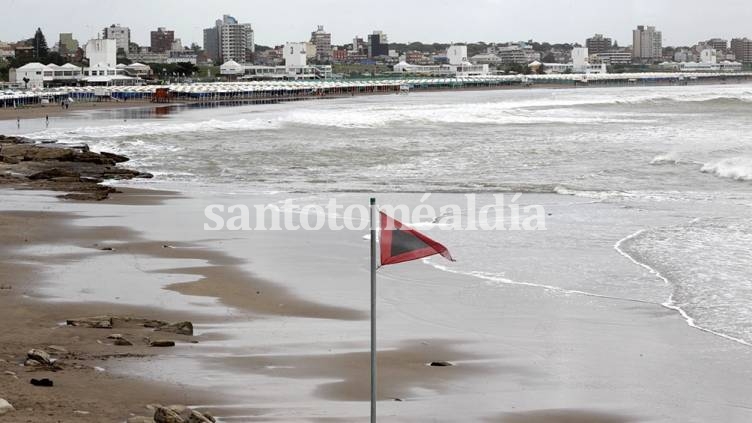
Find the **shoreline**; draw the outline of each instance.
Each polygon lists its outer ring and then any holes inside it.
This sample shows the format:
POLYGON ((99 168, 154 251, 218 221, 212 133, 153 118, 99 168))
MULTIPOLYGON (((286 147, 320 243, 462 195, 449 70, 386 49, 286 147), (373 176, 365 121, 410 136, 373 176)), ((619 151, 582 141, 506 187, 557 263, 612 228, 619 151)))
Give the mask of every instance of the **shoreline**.
MULTIPOLYGON (((362 421, 367 410, 367 353, 361 327, 368 323, 351 293, 340 288, 367 277, 367 266, 322 261, 319 256, 331 254, 356 257, 353 246, 363 244, 359 234, 324 234, 322 239, 310 239, 315 267, 307 270, 298 253, 281 250, 300 237, 270 234, 239 244, 234 234, 201 242, 196 231, 178 236, 186 222, 174 221, 169 230, 147 216, 174 215, 176 210, 192 210, 207 200, 178 197, 165 198, 129 188, 101 203, 61 201, 28 191, 0 192, 30 211, 0 213, 0 220, 21 219, 28 231, 0 231, 6 261, 0 262, 1 274, 16 274, 11 292, 0 291, 0 319, 21 324, 0 334, 9 368, 22 379, 2 380, 2 394, 36 422, 121 422, 131 413, 148 416, 148 403, 186 403, 232 421, 315 421, 317 415, 336 421, 362 421), (152 332, 131 327, 106 330, 58 326, 57 321, 101 314, 197 322, 196 345, 184 340, 173 349, 151 351, 145 346, 111 346, 105 336, 116 331, 136 340, 152 332), (126 298, 102 302, 69 296, 99 278, 100 267, 108 268, 108 277, 123 292, 142 289, 130 275, 119 270, 130 268, 136 256, 139 268, 150 269, 150 262, 163 264, 140 277, 151 279, 173 274, 196 281, 160 284, 149 289, 173 292, 185 299, 188 309, 172 306, 165 294, 165 307, 135 306, 126 298), (15 364, 29 347, 44 348, 56 344, 69 350, 71 366, 81 357, 84 368, 51 373, 23 373, 15 364), (49 387, 35 403, 27 402, 36 391, 24 378, 48 376, 65 388, 76 382, 95 390, 84 395, 88 403, 66 397, 49 387), (234 374, 224 390, 199 390, 205 377, 234 374), (231 313, 212 314, 198 299, 214 299, 231 313), (254 266, 227 253, 237 250, 254 259, 254 266), (53 270, 77 261, 73 275, 53 270), (46 304, 53 304, 35 319, 24 318, 46 304), (310 273, 307 290, 296 275, 310 273), (184 373, 193 383, 163 375, 184 373), (230 394, 235 382, 251 389, 230 394), (114 358, 110 355, 127 350, 136 356, 114 358), (128 396, 113 407, 111 394, 128 396), (327 304, 310 295, 311 290, 320 291, 327 304), (329 302, 352 306, 351 311, 331 306, 329 302), (62 281, 48 281, 46 268, 62 281), (26 266, 27 272, 16 271, 8 266, 26 266), (94 413, 101 407, 110 407, 105 415, 94 413), (68 301, 46 298, 49 292, 68 301), (91 411, 79 419, 75 411, 91 411), (334 286, 320 283, 334 277, 334 286), (48 212, 49 203, 61 206, 48 212), (59 286, 77 281, 74 287, 59 286)), ((549 290, 527 286, 506 286, 502 296, 512 298, 500 309, 494 302, 499 289, 479 284, 474 277, 450 274, 420 263, 390 270, 380 278, 381 326, 379 411, 384 421, 417 421, 428 416, 455 416, 460 411, 473 420, 537 423, 569 418, 584 422, 652 420, 668 411, 653 404, 646 408, 642 394, 624 403, 622 389, 652 395, 657 387, 648 375, 664 368, 665 380, 682 382, 696 365, 694 355, 711 355, 722 363, 693 370, 708 383, 739 386, 747 372, 732 376, 737 361, 750 352, 690 327, 659 304, 629 302, 622 299, 539 294, 549 290), (442 371, 424 364, 440 359, 456 364, 442 371), (562 365, 574 380, 559 381, 562 365), (626 386, 602 391, 598 382, 626 386), (566 392, 570 400, 557 403, 557 393, 566 392), (627 338, 633 343, 613 350, 627 338), (422 303, 429 291, 432 305, 422 303), (621 361, 624 372, 612 367, 621 361), (408 328, 388 337, 398 327, 408 328), (635 383, 647 384, 636 391, 635 383)), ((620 264, 638 275, 645 270, 628 262, 620 264)), ((663 399, 674 396, 669 388, 663 399)))
MULTIPOLYGON (((9 274, 11 289, 0 289, 0 321, 6 322, 0 336, 0 396, 17 406, 16 416, 35 422, 150 422, 148 403, 181 403, 218 416, 223 422, 272 421, 366 421, 368 410, 367 264, 361 232, 298 232, 206 233, 201 226, 205 204, 275 203, 296 193, 255 193, 246 198, 215 191, 162 192, 121 187, 103 202, 64 201, 39 186, 22 191, 0 189, 0 280, 9 274), (154 350, 142 340, 160 333, 126 321, 123 317, 195 322, 197 331, 194 337, 175 337, 176 347, 154 350), (29 347, 49 349, 50 345, 63 347, 62 371, 46 372, 19 367, 29 347), (60 325, 67 319, 108 314, 122 317, 112 331, 60 325), (50 389, 30 386, 30 377, 50 377, 56 384, 50 389), (116 347, 107 335, 120 332, 136 345, 116 347)), ((495 284, 461 272, 453 274, 422 262, 384 269, 379 278, 379 419, 385 422, 440 421, 481 421, 511 423, 585 422, 589 423, 750 421, 752 410, 746 387, 752 372, 739 364, 752 357, 752 349, 691 327, 663 303, 665 296, 597 295, 585 296, 566 283, 578 276, 557 262, 585 263, 581 274, 591 274, 593 264, 610 267, 595 283, 662 284, 652 271, 619 252, 618 245, 641 229, 672 223, 680 213, 675 206, 663 206, 653 215, 645 204, 578 201, 556 193, 529 193, 531 202, 550 205, 553 225, 570 228, 538 241, 506 232, 503 244, 499 259, 511 284, 495 284), (430 367, 432 361, 447 361, 454 366, 430 367), (551 269, 529 272, 526 263, 551 269)), ((417 201, 412 194, 383 194, 379 200, 417 201)), ((372 194, 347 193, 340 198, 360 204, 372 194)), ((462 193, 444 193, 447 200, 462 193)))
MULTIPOLYGON (((250 98, 242 97, 221 99, 199 100, 182 97, 177 98, 174 102, 156 103, 146 99, 133 99, 126 101, 77 101, 71 104, 70 109, 63 109, 58 105, 53 104, 45 105, 33 104, 18 108, 0 108, 0 121, 17 120, 36 119, 67 117, 82 112, 109 111, 127 109, 142 109, 154 112, 167 108, 220 107, 260 104, 269 104, 298 101, 323 100, 384 95, 399 95, 398 91, 375 91, 371 92, 359 92, 348 94, 325 94, 313 96, 287 97, 268 97, 250 98)), ((585 84, 576 81, 535 83, 530 85, 514 84, 490 86, 445 87, 415 87, 409 92, 426 93, 473 91, 494 91, 544 89, 574 89, 591 88, 665 86, 688 86, 722 84, 748 84, 752 82, 750 78, 728 80, 724 78, 706 78, 689 81, 680 84, 669 80, 643 81, 639 83, 632 83, 595 81, 585 84)))
MULTIPOLYGON (((205 399, 217 398, 215 393, 195 389, 190 392, 171 384, 115 375, 107 370, 129 360, 151 360, 166 352, 142 343, 141 338, 147 336, 173 339, 187 343, 193 338, 182 335, 154 332, 138 325, 118 323, 108 330, 65 325, 65 320, 93 316, 141 316, 153 319, 185 320, 189 315, 150 308, 121 306, 110 303, 51 303, 36 292, 47 283, 39 271, 54 262, 62 263, 72 258, 48 255, 40 262, 22 252, 27 249, 54 244, 71 246, 90 242, 94 238, 82 236, 72 224, 76 217, 66 213, 52 212, 0 212, 0 251, 4 258, 0 263, 0 274, 3 288, 0 292, 0 321, 4 322, 0 335, 0 396, 11 403, 16 410, 3 418, 44 423, 76 421, 97 423, 105 421, 122 422, 135 416, 153 414, 153 404, 180 404, 193 397, 205 399), (56 361, 53 367, 22 365, 28 351, 34 348, 48 352, 56 361), (107 336, 118 332, 132 342, 133 346, 118 346, 107 336), (32 386, 28 381, 33 378, 50 378, 55 385, 47 388, 32 386)), ((131 191, 134 197, 122 193, 120 200, 139 201, 137 191, 131 191)), ((89 244, 92 251, 99 250, 89 244)))

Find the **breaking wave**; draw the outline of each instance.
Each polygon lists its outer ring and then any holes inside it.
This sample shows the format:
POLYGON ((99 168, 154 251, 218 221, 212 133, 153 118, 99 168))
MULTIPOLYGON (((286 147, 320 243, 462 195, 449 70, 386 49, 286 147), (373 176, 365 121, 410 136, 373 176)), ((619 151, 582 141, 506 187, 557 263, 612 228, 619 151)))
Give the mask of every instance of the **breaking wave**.
POLYGON ((273 120, 257 119, 243 119, 228 121, 215 119, 205 121, 172 123, 166 122, 124 122, 123 124, 81 127, 77 128, 50 129, 25 135, 33 139, 55 139, 62 142, 71 141, 78 142, 93 139, 108 138, 137 137, 159 135, 174 135, 184 133, 202 133, 220 131, 258 130, 275 129, 279 126, 279 122, 273 120))
POLYGON ((712 174, 719 177, 742 181, 748 181, 752 180, 752 157, 733 157, 707 163, 701 168, 701 172, 712 174))

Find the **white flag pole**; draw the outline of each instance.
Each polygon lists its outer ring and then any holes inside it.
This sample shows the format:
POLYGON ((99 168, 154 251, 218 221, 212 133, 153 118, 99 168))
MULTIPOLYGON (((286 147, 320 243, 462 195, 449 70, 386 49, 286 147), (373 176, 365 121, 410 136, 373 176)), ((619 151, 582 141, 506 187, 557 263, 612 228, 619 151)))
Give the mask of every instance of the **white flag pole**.
POLYGON ((371 322, 370 367, 370 380, 371 384, 370 389, 370 404, 371 408, 370 413, 370 423, 376 423, 376 328, 376 281, 377 259, 377 218, 375 202, 375 198, 370 198, 370 211, 371 215, 370 230, 371 260, 371 278, 370 285, 371 291, 370 295, 371 303, 371 310, 370 314, 371 322))

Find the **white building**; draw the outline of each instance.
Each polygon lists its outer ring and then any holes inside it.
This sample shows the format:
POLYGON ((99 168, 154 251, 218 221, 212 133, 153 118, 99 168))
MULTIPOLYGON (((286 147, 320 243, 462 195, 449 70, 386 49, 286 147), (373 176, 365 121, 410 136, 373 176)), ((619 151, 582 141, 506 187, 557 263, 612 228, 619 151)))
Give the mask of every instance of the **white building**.
POLYGON ((116 62, 117 45, 116 40, 110 39, 92 39, 87 42, 84 49, 85 51, 85 56, 89 61, 89 66, 95 66, 100 65, 106 67, 115 67, 117 63, 116 62))
POLYGON ((447 49, 446 55, 448 59, 450 65, 460 65, 463 63, 468 61, 467 50, 467 46, 463 45, 450 45, 447 49))
POLYGON ((44 64, 36 62, 30 62, 16 69, 11 69, 9 73, 9 81, 14 82, 25 88, 34 89, 39 89, 44 88, 45 77, 44 73, 49 69, 44 64))
POLYGON ((589 62, 588 48, 584 47, 574 47, 571 53, 572 57, 572 63, 541 63, 537 61, 530 63, 528 66, 532 69, 538 70, 542 67, 544 73, 550 74, 553 73, 575 73, 584 74, 607 73, 607 68, 605 63, 601 63, 597 64, 589 62))
POLYGON ((481 64, 498 65, 502 63, 501 59, 498 55, 491 53, 482 53, 471 57, 470 61, 475 64, 481 64))
POLYGON ((332 77, 332 67, 329 65, 318 65, 312 66, 307 64, 307 53, 310 43, 302 42, 287 42, 283 49, 284 66, 260 66, 248 64, 242 64, 235 61, 229 61, 220 66, 220 74, 225 76, 243 79, 328 79, 332 77))
POLYGON ((632 63, 632 53, 627 51, 623 51, 613 50, 599 53, 594 56, 603 63, 609 65, 628 65, 632 63))
POLYGON ((117 66, 116 54, 118 49, 116 40, 110 39, 92 39, 87 42, 85 46, 85 56, 89 61, 89 66, 84 68, 81 80, 89 84, 98 85, 129 85, 139 82, 138 78, 129 77, 125 75, 125 70, 117 66))
POLYGON ((283 49, 283 57, 286 67, 304 67, 307 65, 308 51, 308 45, 311 43, 299 42, 287 42, 283 49))
POLYGON ((81 79, 82 75, 81 68, 72 64, 68 63, 61 66, 54 64, 45 65, 37 62, 32 62, 16 69, 12 69, 9 75, 9 80, 17 84, 22 87, 32 89, 40 89, 46 86, 57 85, 74 85, 81 79), (24 77, 28 79, 28 84, 24 81, 24 77))
POLYGON ((131 41, 130 33, 130 29, 127 27, 123 27, 118 24, 117 25, 113 24, 113 25, 104 28, 102 33, 103 39, 116 40, 116 54, 118 49, 122 49, 127 54, 129 53, 130 39, 131 41))

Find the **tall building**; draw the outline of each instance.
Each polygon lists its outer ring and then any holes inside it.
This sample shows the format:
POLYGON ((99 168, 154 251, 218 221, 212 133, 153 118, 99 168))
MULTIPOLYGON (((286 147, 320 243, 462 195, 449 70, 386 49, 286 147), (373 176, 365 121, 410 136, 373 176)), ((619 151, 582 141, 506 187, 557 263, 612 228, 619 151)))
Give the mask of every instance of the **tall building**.
POLYGON ((170 30, 168 32, 164 27, 160 27, 155 31, 151 31, 151 40, 150 44, 151 48, 151 52, 156 53, 164 53, 169 51, 172 49, 172 45, 175 40, 174 35, 174 31, 170 30))
POLYGON ((746 38, 736 38, 731 40, 731 48, 738 62, 747 63, 752 63, 752 40, 746 38))
POLYGON ((375 30, 372 34, 368 35, 368 57, 388 56, 389 50, 387 35, 381 31, 375 30))
POLYGON ((204 29, 204 48, 208 57, 217 62, 223 63, 232 60, 239 63, 243 63, 250 62, 255 51, 254 34, 251 24, 247 23, 241 24, 233 17, 229 15, 223 15, 222 19, 216 21, 213 28, 204 29))
POLYGON ((208 59, 212 60, 215 63, 220 63, 220 58, 219 35, 218 30, 215 26, 211 28, 207 28, 203 30, 203 49, 208 59))
POLYGON ((332 50, 331 39, 331 34, 324 31, 324 27, 320 24, 317 28, 317 30, 311 33, 311 38, 310 42, 316 47, 316 51, 315 58, 320 61, 327 61, 331 59, 332 50))
POLYGON ((116 25, 114 24, 110 26, 103 29, 103 39, 111 39, 116 41, 116 47, 118 50, 122 49, 126 54, 129 53, 130 38, 130 29, 127 27, 123 27, 118 24, 116 25))
POLYGON ((596 34, 592 37, 586 39, 586 46, 590 54, 597 54, 609 51, 613 46, 611 38, 605 37, 601 34, 596 34))
POLYGON ((75 53, 79 46, 79 42, 75 39, 73 37, 72 33, 59 33, 59 53, 62 55, 69 55, 75 53))
POLYGON ((707 45, 711 48, 717 50, 722 51, 726 51, 728 48, 728 41, 724 39, 718 38, 715 38, 708 40, 704 43, 707 45))
POLYGON ((662 35, 661 31, 656 31, 655 27, 651 26, 646 26, 640 25, 633 32, 633 59, 643 62, 650 62, 659 61, 662 57, 662 35))

